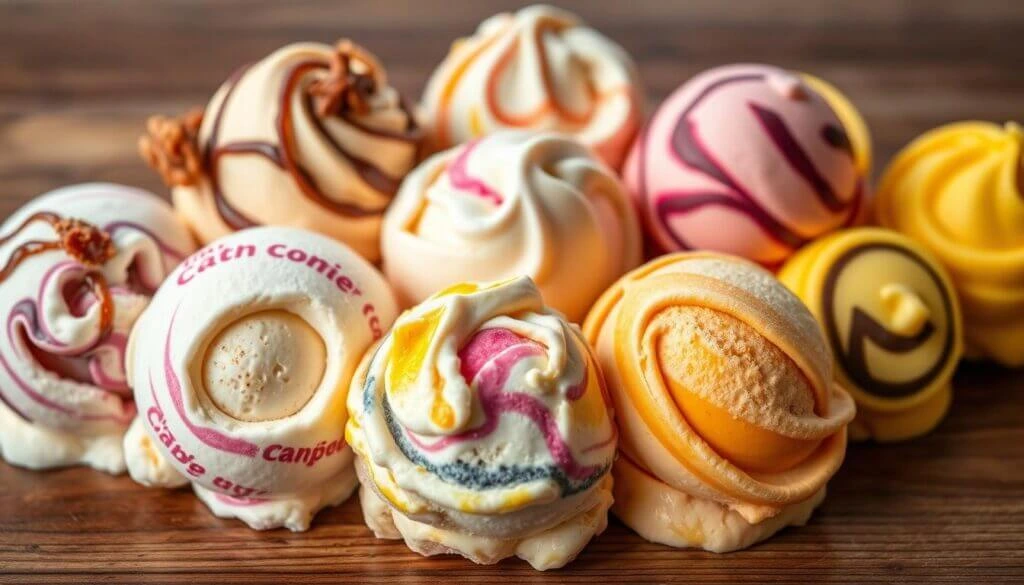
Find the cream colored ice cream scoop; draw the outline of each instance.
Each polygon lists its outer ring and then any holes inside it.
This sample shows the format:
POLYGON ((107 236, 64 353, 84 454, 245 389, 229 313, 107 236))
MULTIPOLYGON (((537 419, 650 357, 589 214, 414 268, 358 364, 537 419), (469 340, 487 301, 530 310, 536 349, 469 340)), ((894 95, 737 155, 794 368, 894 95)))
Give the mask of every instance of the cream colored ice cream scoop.
POLYGON ((207 350, 202 364, 203 386, 211 399, 221 411, 237 419, 250 422, 275 420, 295 414, 309 401, 322 379, 326 362, 326 352, 322 338, 307 322, 294 314, 283 310, 268 310, 252 314, 232 323, 220 331, 207 350))

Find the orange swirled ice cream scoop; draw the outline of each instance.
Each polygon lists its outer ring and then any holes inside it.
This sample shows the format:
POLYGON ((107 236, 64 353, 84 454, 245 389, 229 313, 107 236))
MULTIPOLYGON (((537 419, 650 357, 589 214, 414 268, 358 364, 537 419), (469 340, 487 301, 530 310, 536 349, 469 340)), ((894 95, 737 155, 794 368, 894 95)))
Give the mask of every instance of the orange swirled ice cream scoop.
POLYGON ((823 327, 835 357, 837 381, 853 395, 858 407, 857 417, 850 427, 850 438, 892 441, 912 438, 932 430, 943 418, 952 400, 951 380, 962 352, 962 322, 959 305, 951 280, 933 255, 912 240, 896 232, 875 228, 858 228, 839 232, 817 241, 798 252, 782 267, 778 278, 805 302, 823 327))
POLYGON ((541 291, 546 304, 566 314, 570 321, 579 322, 604 288, 641 261, 641 239, 637 219, 624 187, 614 173, 579 142, 560 134, 504 131, 451 149, 428 159, 410 174, 385 217, 382 240, 384 271, 401 299, 408 304, 419 303, 437 291, 459 282, 501 280, 520 275, 530 276, 541 291))
POLYGON ((365 521, 379 538, 402 538, 411 549, 424 555, 455 553, 485 565, 516 555, 540 570, 560 567, 573 560, 590 539, 604 530, 611 501, 611 470, 617 435, 600 371, 578 328, 544 306, 539 291, 527 276, 489 284, 462 283, 446 289, 400 316, 390 333, 364 359, 349 391, 346 438, 357 454, 356 468, 362 485, 360 495, 365 521))
POLYGON ((1022 152, 1024 133, 1018 125, 1012 122, 1002 126, 985 122, 959 122, 935 129, 917 138, 896 155, 884 174, 878 190, 876 212, 880 224, 904 233, 931 251, 948 270, 958 292, 963 309, 966 355, 989 358, 1009 367, 1024 366, 1024 186, 1022 152))
POLYGON ((647 539, 677 547, 699 547, 716 553, 740 549, 766 538, 785 526, 804 524, 825 495, 825 485, 844 460, 847 425, 856 412, 850 396, 832 382, 832 365, 826 342, 809 311, 767 271, 739 258, 708 253, 679 253, 658 258, 626 275, 606 292, 591 311, 583 333, 595 348, 612 396, 621 432, 621 452, 615 466, 615 515, 647 539))
POLYGON ((239 68, 216 92, 204 112, 196 111, 177 121, 155 115, 148 123, 149 134, 140 140, 140 152, 171 188, 175 207, 204 244, 232 232, 257 225, 279 225, 304 228, 342 241, 371 262, 379 261, 380 219, 407 172, 415 166, 422 132, 374 55, 350 41, 339 41, 335 47, 317 43, 291 43, 256 62, 239 68))
POLYGON ((441 150, 502 129, 547 130, 571 134, 595 150, 608 165, 619 168, 630 144, 642 121, 643 100, 634 63, 622 48, 566 11, 545 5, 533 5, 515 12, 498 14, 484 21, 472 36, 457 40, 429 80, 422 102, 432 149, 441 150))

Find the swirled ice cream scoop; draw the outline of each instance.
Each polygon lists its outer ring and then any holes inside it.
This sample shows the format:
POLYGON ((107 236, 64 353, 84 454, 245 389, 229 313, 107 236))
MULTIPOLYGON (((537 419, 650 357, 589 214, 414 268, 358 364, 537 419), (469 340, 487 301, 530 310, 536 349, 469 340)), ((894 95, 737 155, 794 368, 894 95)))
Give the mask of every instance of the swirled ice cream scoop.
POLYGON ((129 331, 164 278, 195 247, 190 235, 165 202, 145 191, 119 185, 96 183, 65 187, 37 197, 9 217, 0 228, 0 315, 4 326, 0 338, 0 453, 7 462, 30 468, 48 468, 82 464, 117 474, 125 470, 120 441, 136 411, 125 372, 124 351, 129 331))
POLYGON ((738 255, 766 265, 777 265, 808 241, 843 226, 855 223, 864 212, 865 184, 870 173, 870 141, 865 124, 851 103, 833 87, 818 79, 767 65, 742 64, 718 67, 702 73, 682 85, 659 106, 631 150, 622 176, 633 194, 651 242, 664 251, 706 249, 738 255))
POLYGON ((498 14, 484 21, 473 35, 456 41, 445 59, 432 74, 423 97, 423 106, 433 148, 443 149, 504 129, 556 131, 572 135, 595 150, 607 164, 618 169, 633 138, 642 122, 643 100, 634 62, 622 48, 566 11, 543 5, 533 5, 515 12, 498 14))
POLYGON ((188 258, 166 281, 136 325, 130 343, 128 369, 140 413, 124 440, 131 477, 146 485, 173 487, 191 482, 197 495, 219 516, 239 518, 255 529, 281 527, 305 531, 318 509, 345 501, 357 483, 343 434, 346 421, 345 394, 363 352, 388 329, 398 310, 383 276, 349 248, 324 236, 294 228, 262 227, 223 237, 188 258))
POLYGON ((786 525, 803 524, 824 497, 825 485, 843 461, 846 447, 846 426, 856 411, 849 395, 832 382, 832 363, 827 343, 808 309, 765 270, 735 257, 710 254, 672 254, 654 260, 623 277, 601 297, 586 320, 584 334, 596 348, 622 427, 621 452, 615 468, 615 514, 646 539, 679 547, 697 547, 717 552, 740 549, 767 538, 786 525))
POLYGON ((917 138, 896 155, 884 174, 879 186, 876 210, 879 222, 884 226, 902 232, 931 251, 948 270, 956 287, 963 308, 966 351, 969 356, 989 358, 1009 367, 1024 366, 1024 194, 1024 132, 1018 124, 1010 122, 1003 126, 985 122, 959 122, 934 129, 917 138))
POLYGON ((837 381, 852 394, 858 405, 857 417, 850 427, 851 438, 891 441, 911 438, 930 431, 943 419, 952 401, 952 378, 962 353, 962 322, 957 296, 950 279, 935 257, 912 240, 896 232, 875 228, 858 228, 841 231, 821 239, 799 251, 780 270, 779 279, 803 300, 823 327, 835 357, 837 381))
POLYGON ((542 293, 546 304, 566 314, 571 321, 580 321, 591 304, 617 277, 640 262, 641 242, 634 212, 623 187, 612 171, 575 140, 556 134, 503 131, 439 154, 422 163, 408 178, 385 218, 383 233, 384 270, 402 300, 409 304, 419 302, 444 287, 467 280, 499 280, 521 275, 530 275, 542 293))
POLYGON ((571 561, 592 537, 604 530, 611 489, 610 467, 615 454, 616 432, 600 372, 578 330, 544 305, 537 289, 527 277, 489 284, 457 284, 404 313, 376 349, 367 354, 349 392, 347 438, 357 455, 364 518, 380 538, 403 538, 409 547, 424 555, 454 552, 480 563, 493 563, 515 554, 538 569, 559 567, 571 561))
POLYGON ((371 53, 346 40, 333 47, 316 43, 293 43, 234 73, 215 94, 204 112, 191 114, 179 121, 154 116, 149 123, 149 135, 139 143, 144 157, 173 189, 174 205, 204 244, 236 230, 259 225, 286 225, 313 230, 342 241, 373 262, 378 261, 381 217, 402 179, 416 162, 421 133, 397 91, 389 85, 383 68, 371 53))

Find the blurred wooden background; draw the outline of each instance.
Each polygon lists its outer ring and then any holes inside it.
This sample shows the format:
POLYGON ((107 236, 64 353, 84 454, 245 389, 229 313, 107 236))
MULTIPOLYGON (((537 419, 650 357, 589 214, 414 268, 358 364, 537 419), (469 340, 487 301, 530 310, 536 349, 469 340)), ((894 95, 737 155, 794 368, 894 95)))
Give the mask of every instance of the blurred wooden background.
MULTIPOLYGON (((974 364, 961 369, 952 414, 931 437, 898 446, 856 445, 830 488, 829 498, 807 528, 787 531, 761 547, 726 556, 677 551, 644 542, 616 522, 567 570, 541 575, 514 561, 483 569, 457 558, 423 560, 394 543, 379 543, 364 527, 355 501, 321 515, 311 533, 253 533, 237 522, 216 520, 187 492, 146 491, 130 481, 77 470, 35 474, 0 465, 0 582, 200 582, 211 578, 220 583, 291 582, 563 582, 886 582, 927 583, 962 581, 1002 583, 1024 580, 1024 374, 974 364)), ((0 218, 32 196, 60 185, 89 180, 110 180, 163 190, 135 154, 135 140, 148 113, 176 113, 203 102, 237 65, 259 58, 287 42, 352 37, 382 58, 395 85, 413 100, 453 39, 471 32, 482 18, 520 3, 476 0, 231 1, 109 1, 22 2, 0 0, 0 218)), ((1024 0, 844 1, 593 0, 561 3, 622 44, 638 60, 651 105, 698 70, 735 61, 760 61, 811 72, 840 85, 863 111, 875 137, 877 166, 919 132, 956 119, 1024 120, 1024 0)))

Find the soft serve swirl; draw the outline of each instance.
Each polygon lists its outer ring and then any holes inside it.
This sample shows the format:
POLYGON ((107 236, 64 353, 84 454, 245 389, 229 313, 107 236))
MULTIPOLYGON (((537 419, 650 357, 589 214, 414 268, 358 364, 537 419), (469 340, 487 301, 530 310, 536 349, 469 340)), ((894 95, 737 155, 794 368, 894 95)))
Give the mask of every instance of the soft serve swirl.
POLYGON ((409 176, 385 218, 383 242, 384 270, 401 297, 409 303, 422 301, 436 291, 461 281, 504 280, 523 273, 535 281, 547 304, 577 321, 605 287, 640 261, 640 240, 636 217, 624 189, 612 171, 595 159, 583 145, 565 136, 549 133, 501 132, 439 154, 424 162, 409 176))

